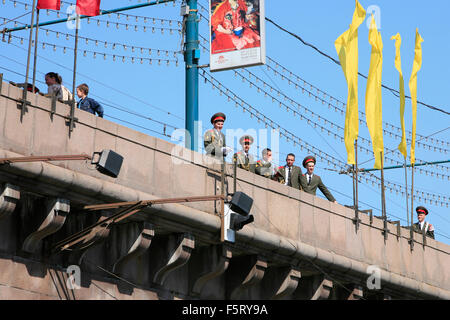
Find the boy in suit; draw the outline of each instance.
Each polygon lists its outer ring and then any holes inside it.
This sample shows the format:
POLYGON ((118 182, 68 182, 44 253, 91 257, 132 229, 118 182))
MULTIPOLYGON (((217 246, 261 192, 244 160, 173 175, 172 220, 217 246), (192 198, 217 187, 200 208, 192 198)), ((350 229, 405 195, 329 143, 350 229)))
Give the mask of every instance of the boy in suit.
POLYGON ((320 176, 316 175, 313 173, 316 162, 315 156, 306 156, 303 161, 303 166, 307 171, 302 177, 301 184, 304 191, 311 194, 316 195, 317 188, 319 188, 326 198, 330 201, 337 203, 337 202, 331 193, 326 187, 321 180, 320 176))
POLYGON ((428 210, 424 207, 419 205, 416 209, 417 216, 418 218, 418 222, 413 224, 413 230, 417 232, 422 233, 424 229, 427 236, 432 237, 430 238, 434 239, 434 226, 425 221, 425 217, 428 213, 428 210))

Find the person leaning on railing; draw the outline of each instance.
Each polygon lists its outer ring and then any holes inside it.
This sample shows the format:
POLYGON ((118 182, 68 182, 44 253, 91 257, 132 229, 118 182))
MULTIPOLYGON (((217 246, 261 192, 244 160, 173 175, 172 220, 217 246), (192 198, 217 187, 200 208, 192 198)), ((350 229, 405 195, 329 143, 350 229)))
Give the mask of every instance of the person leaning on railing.
POLYGON ((47 94, 42 94, 47 97, 51 97, 56 94, 56 98, 65 102, 67 101, 71 101, 73 98, 72 93, 63 85, 62 84, 62 78, 58 73, 52 72, 50 72, 45 75, 45 81, 48 87, 48 91, 47 94))

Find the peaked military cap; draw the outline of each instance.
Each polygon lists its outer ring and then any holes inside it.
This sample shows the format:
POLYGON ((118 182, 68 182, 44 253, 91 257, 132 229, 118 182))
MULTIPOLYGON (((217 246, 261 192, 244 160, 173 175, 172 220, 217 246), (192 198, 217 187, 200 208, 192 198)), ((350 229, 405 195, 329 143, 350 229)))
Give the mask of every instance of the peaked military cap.
POLYGON ((220 112, 215 114, 211 117, 211 123, 214 124, 214 122, 219 121, 225 121, 226 119, 226 115, 223 113, 220 112))
POLYGON ((312 162, 315 164, 316 164, 316 158, 313 156, 308 156, 306 157, 305 157, 302 163, 304 168, 306 168, 307 163, 312 162))
POLYGON ((416 209, 417 214, 422 213, 424 213, 426 215, 428 214, 428 210, 424 207, 422 206, 418 206, 416 209))
POLYGON ((239 141, 241 145, 246 144, 244 143, 249 142, 249 144, 252 144, 254 141, 253 137, 248 135, 244 135, 246 136, 242 136, 239 141))

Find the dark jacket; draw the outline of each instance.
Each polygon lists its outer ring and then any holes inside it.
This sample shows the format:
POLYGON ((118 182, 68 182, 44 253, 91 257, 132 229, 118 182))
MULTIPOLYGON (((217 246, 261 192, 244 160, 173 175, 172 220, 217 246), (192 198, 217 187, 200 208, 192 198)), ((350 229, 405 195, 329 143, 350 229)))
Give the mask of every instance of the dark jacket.
POLYGON ((332 194, 331 193, 326 187, 323 183, 320 177, 320 176, 313 174, 312 178, 309 184, 307 179, 308 179, 306 174, 305 173, 302 177, 301 182, 303 191, 304 191, 311 194, 316 195, 316 191, 318 187, 324 195, 328 200, 333 202, 336 201, 332 194))
MULTIPOLYGON (((413 231, 415 231, 421 233, 422 233, 422 229, 421 231, 419 222, 413 224, 413 231)), ((434 229, 433 231, 427 230, 426 235, 427 236, 432 237, 430 238, 434 239, 434 229)), ((425 222, 424 225, 425 227, 425 224, 428 222, 425 222)))
MULTIPOLYGON (((291 168, 290 178, 289 182, 289 186, 291 186, 294 188, 302 190, 301 189, 301 182, 300 182, 302 174, 301 168, 297 166, 293 165, 291 168)), ((277 169, 276 175, 275 173, 274 180, 275 180, 283 184, 285 184, 286 180, 286 175, 289 171, 287 167, 288 166, 282 166, 277 169)))
POLYGON ((87 97, 84 97, 86 98, 80 100, 78 104, 78 108, 85 111, 89 112, 93 114, 97 113, 99 117, 103 118, 103 112, 104 114, 103 108, 97 101, 91 98, 87 97))

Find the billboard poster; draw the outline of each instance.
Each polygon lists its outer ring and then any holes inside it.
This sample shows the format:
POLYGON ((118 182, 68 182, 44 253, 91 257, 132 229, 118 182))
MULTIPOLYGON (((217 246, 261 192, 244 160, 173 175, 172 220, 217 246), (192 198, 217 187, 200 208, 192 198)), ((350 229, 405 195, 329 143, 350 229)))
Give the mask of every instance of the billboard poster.
POLYGON ((210 71, 217 71, 264 64, 265 62, 265 25, 264 0, 210 0, 210 71))

